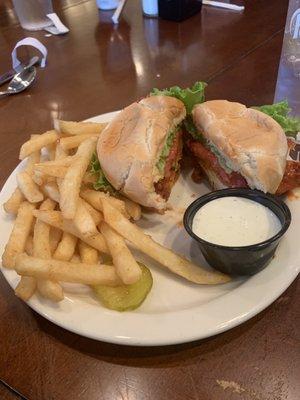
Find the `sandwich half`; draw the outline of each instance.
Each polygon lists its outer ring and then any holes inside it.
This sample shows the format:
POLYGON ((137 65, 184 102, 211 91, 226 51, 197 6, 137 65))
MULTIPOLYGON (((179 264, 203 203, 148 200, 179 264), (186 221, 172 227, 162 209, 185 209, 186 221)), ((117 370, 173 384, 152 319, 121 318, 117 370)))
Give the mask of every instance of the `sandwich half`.
POLYGON ((288 142, 283 129, 273 118, 258 110, 247 107, 239 103, 222 100, 212 100, 197 105, 193 108, 192 115, 194 124, 197 130, 197 134, 187 136, 186 145, 195 160, 195 168, 203 171, 214 189, 218 189, 230 187, 248 187, 270 193, 280 194, 300 185, 300 164, 292 161, 287 161, 288 147, 288 142))
POLYGON ((181 124, 187 114, 184 103, 174 97, 159 95, 145 98, 128 106, 116 116, 100 135, 97 147, 97 153, 102 170, 106 178, 113 187, 134 201, 146 207, 153 208, 159 210, 164 210, 172 188, 178 176, 180 167, 179 163, 182 156, 182 135, 181 124))

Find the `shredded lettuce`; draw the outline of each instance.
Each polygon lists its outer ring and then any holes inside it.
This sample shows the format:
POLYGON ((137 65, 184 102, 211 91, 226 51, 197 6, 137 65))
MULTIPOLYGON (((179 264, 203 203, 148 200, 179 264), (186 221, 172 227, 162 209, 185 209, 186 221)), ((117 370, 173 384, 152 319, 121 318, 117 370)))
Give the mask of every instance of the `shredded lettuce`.
POLYGON ((291 110, 289 106, 287 100, 270 105, 265 105, 257 107, 251 107, 262 112, 272 117, 276 121, 280 124, 287 136, 296 135, 300 130, 300 118, 289 116, 291 110))
POLYGON ((177 126, 177 127, 169 132, 165 143, 163 147, 159 158, 156 164, 156 166, 160 173, 163 174, 164 172, 165 164, 174 140, 176 136, 176 134, 180 128, 180 126, 177 126))
POLYGON ((225 171, 225 172, 229 174, 234 170, 230 162, 230 160, 228 160, 222 155, 217 147, 210 141, 206 141, 206 145, 217 158, 219 162, 219 163, 225 171))
POLYGON ((90 172, 95 175, 96 175, 97 179, 97 180, 93 185, 94 189, 97 190, 110 193, 110 194, 114 194, 116 192, 115 190, 106 178, 101 168, 101 167, 100 163, 96 154, 94 153, 91 160, 90 165, 90 172))
POLYGON ((198 81, 190 88, 183 89, 178 86, 174 86, 168 89, 164 89, 160 90, 161 89, 154 88, 150 94, 151 95, 164 95, 178 98, 180 100, 183 102, 186 108, 187 114, 190 114, 195 104, 204 102, 205 98, 204 92, 207 85, 205 82, 198 81))

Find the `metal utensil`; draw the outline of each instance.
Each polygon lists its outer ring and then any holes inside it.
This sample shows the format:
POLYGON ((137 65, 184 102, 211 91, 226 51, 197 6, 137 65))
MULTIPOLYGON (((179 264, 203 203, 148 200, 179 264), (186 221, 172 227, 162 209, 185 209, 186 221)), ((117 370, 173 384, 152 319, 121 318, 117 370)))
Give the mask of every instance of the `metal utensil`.
POLYGON ((24 64, 20 64, 16 69, 12 69, 0 76, 0 85, 1 85, 7 82, 13 78, 16 73, 20 72, 24 69, 29 68, 33 66, 39 62, 39 57, 37 56, 35 56, 31 58, 28 63, 24 64))
POLYGON ((9 84, 9 85, 6 91, 0 92, 0 97, 19 93, 28 88, 32 84, 35 79, 36 75, 36 68, 32 66, 32 67, 24 69, 20 72, 16 74, 9 84))

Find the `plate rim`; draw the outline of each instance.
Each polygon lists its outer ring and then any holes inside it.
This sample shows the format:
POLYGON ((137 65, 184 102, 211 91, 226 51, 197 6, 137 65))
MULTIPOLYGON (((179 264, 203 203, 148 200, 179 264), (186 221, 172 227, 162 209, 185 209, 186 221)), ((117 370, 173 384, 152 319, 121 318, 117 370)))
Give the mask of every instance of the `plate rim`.
MULTIPOLYGON (((300 270, 300 266, 290 267, 290 272, 286 279, 276 286, 274 291, 261 299, 248 311, 235 316, 228 321, 216 324, 200 333, 196 331, 185 333, 183 336, 177 333, 172 337, 161 337, 157 338, 149 337, 138 338, 133 335, 129 336, 111 335, 96 332, 96 334, 89 332, 79 324, 76 328, 69 323, 68 319, 61 321, 46 312, 43 308, 43 304, 30 299, 27 303, 33 310, 51 322, 69 331, 91 339, 120 345, 139 346, 159 346, 172 345, 196 341, 219 334, 235 327, 247 321, 268 307, 287 289, 296 278, 300 270)), ((193 320, 193 312, 198 309, 201 309, 218 307, 219 296, 206 303, 190 309, 167 313, 167 315, 178 314, 181 316, 189 317, 193 320)), ((6 197, 10 179, 13 179, 22 164, 21 161, 10 174, 1 190, 0 196, 0 200, 6 197)), ((116 115, 119 111, 114 111, 89 118, 84 121, 91 122, 96 122, 109 120, 116 115)), ((222 303, 230 302, 233 294, 240 290, 245 291, 244 283, 237 288, 221 296, 222 303)), ((11 270, 4 269, 1 264, 1 272, 8 283, 12 288, 13 285, 9 276, 11 270)), ((246 282, 258 280, 259 273, 250 278, 246 282)), ((139 315, 132 312, 127 314, 120 314, 127 316, 128 320, 135 319, 127 315, 139 315)), ((142 314, 144 318, 151 320, 151 315, 146 317, 142 314)), ((113 312, 112 315, 119 315, 119 313, 113 312)), ((2 214, 5 215, 1 209, 2 214)))

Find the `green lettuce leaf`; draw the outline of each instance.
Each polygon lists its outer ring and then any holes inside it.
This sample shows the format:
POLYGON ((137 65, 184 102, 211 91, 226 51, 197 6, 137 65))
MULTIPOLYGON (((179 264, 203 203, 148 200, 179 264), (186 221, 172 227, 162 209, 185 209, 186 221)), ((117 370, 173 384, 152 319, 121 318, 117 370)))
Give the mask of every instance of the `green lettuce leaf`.
POLYGON ((183 89, 178 86, 174 86, 170 88, 161 90, 154 88, 150 94, 151 95, 164 95, 178 98, 180 100, 183 102, 186 108, 187 116, 184 122, 184 126, 186 130, 190 133, 195 140, 202 140, 202 135, 198 131, 193 122, 191 114, 193 107, 197 104, 201 103, 205 101, 205 90, 207 83, 198 81, 190 88, 183 89))
POLYGON ((164 145, 159 158, 156 164, 156 166, 161 174, 165 173, 164 172, 165 164, 174 140, 177 133, 180 127, 176 127, 175 129, 169 132, 167 139, 164 145))
POLYGON ((227 159, 222 155, 217 147, 210 141, 206 140, 205 143, 206 145, 217 158, 219 162, 219 163, 225 171, 226 173, 230 174, 233 170, 233 168, 231 164, 229 159, 227 159))
POLYGON ((265 105, 257 107, 251 107, 262 112, 270 116, 281 125, 287 136, 292 135, 296 135, 300 130, 300 118, 289 116, 291 110, 289 106, 287 100, 270 105, 265 105))
POLYGON ((183 102, 186 108, 187 114, 190 114, 195 104, 204 102, 205 98, 204 92, 207 85, 205 82, 197 82, 190 88, 183 89, 178 86, 174 86, 168 89, 159 90, 155 87, 149 95, 164 95, 178 98, 180 100, 183 102))
POLYGON ((101 168, 101 167, 100 163, 96 154, 94 153, 91 160, 90 165, 90 172, 95 175, 96 175, 97 179, 97 180, 93 185, 94 189, 97 190, 110 193, 110 194, 114 194, 116 191, 106 178, 101 168))
POLYGON ((183 123, 186 131, 190 133, 190 134, 194 139, 198 141, 202 141, 203 139, 203 135, 199 132, 194 124, 193 120, 191 115, 188 115, 184 121, 183 123))

